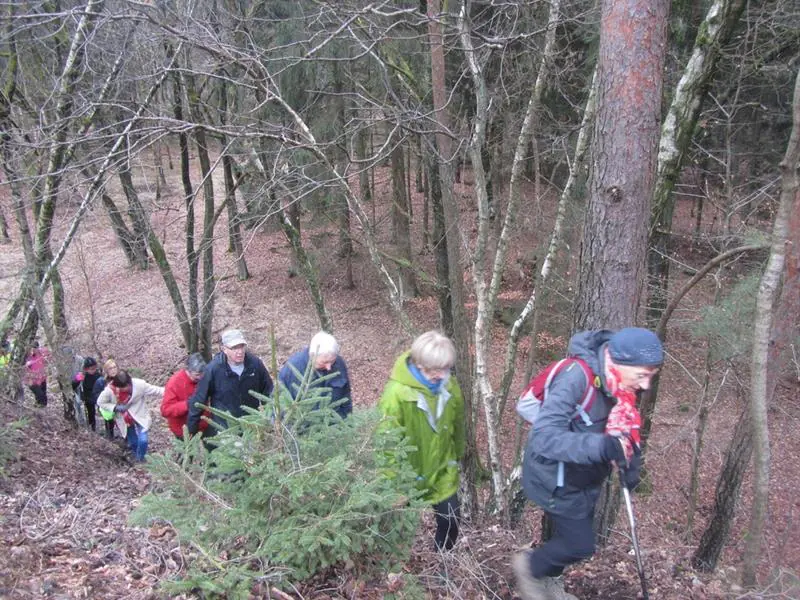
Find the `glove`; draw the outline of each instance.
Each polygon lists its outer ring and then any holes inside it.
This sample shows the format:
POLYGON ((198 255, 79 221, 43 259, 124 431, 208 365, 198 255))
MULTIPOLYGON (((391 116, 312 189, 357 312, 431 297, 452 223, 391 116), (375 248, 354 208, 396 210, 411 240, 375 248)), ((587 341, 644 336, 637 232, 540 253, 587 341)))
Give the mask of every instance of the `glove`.
POLYGON ((603 444, 600 451, 601 459, 605 462, 613 462, 619 465, 626 465, 627 462, 623 445, 623 438, 615 437, 611 435, 605 435, 604 438, 603 444))
POLYGON ((126 412, 128 408, 126 404, 116 404, 113 409, 115 413, 122 413, 126 412))
POLYGON ((641 451, 638 446, 634 446, 634 455, 627 468, 623 472, 623 483, 627 489, 633 491, 638 486, 641 481, 641 468, 642 466, 641 451))

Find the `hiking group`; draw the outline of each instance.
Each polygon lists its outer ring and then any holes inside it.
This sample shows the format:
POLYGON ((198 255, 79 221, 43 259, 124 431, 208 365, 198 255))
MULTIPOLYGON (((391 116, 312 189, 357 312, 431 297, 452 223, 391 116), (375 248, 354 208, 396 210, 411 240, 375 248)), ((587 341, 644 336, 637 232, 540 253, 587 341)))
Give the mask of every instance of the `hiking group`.
MULTIPOLYGON (((565 568, 595 554, 595 539, 592 520, 602 484, 616 469, 627 493, 637 487, 641 465, 639 431, 641 420, 636 407, 638 393, 649 388, 664 359, 663 345, 653 331, 632 327, 614 331, 603 330, 578 332, 570 340, 566 359, 552 363, 532 380, 521 396, 516 409, 531 427, 524 455, 522 484, 527 497, 545 512, 553 524, 551 537, 537 547, 520 552, 511 560, 519 595, 525 600, 568 600, 576 597, 565 592, 561 576, 565 568)), ((262 360, 249 351, 242 331, 230 328, 220 335, 220 350, 207 364, 200 353, 187 356, 185 367, 172 375, 163 388, 134 377, 110 359, 100 369, 94 357, 85 358, 72 380, 85 422, 95 431, 97 411, 105 422, 105 436, 121 436, 136 461, 145 461, 152 419, 146 398, 162 398, 160 409, 174 437, 201 435, 207 450, 214 450, 213 436, 227 425, 225 416, 240 417, 247 407, 258 409, 261 403, 251 390, 266 397, 273 395, 274 383, 262 360)), ((453 372, 457 353, 451 340, 435 330, 416 337, 410 348, 396 359, 377 405, 388 426, 398 427, 413 448, 407 459, 417 475, 422 498, 433 508, 436 526, 434 548, 449 552, 458 541, 460 514, 460 465, 465 449, 465 417, 463 396, 453 372)), ((314 334, 308 346, 290 356, 277 375, 282 387, 295 399, 302 389, 315 388, 343 420, 353 412, 349 373, 336 339, 326 332, 314 334)), ((48 352, 35 346, 26 358, 24 379, 39 405, 46 406, 46 371, 48 352)), ((0 356, 0 371, 8 366, 5 350, 0 356)))

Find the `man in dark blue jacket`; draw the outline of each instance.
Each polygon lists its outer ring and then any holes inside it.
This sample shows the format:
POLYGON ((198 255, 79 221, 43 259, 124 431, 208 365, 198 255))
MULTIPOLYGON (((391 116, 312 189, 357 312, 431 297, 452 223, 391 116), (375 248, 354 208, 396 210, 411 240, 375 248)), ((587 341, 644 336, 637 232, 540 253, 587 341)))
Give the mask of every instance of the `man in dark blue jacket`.
POLYGON ((574 362, 554 376, 529 436, 524 458, 522 482, 527 497, 541 507, 553 521, 554 535, 536 549, 518 553, 512 560, 520 595, 525 600, 574 600, 575 596, 565 593, 560 577, 565 567, 591 556, 596 549, 592 521, 601 486, 615 464, 624 470, 626 487, 632 489, 638 484, 641 461, 635 447, 638 434, 619 417, 625 411, 635 411, 636 394, 650 387, 652 379, 663 363, 664 355, 660 340, 653 331, 631 327, 615 332, 605 330, 579 332, 569 341, 568 356, 584 360, 594 374, 594 381, 588 381, 586 372, 574 362), (584 413, 576 413, 589 386, 596 387, 594 400, 584 413))
MULTIPOLYGON (((247 343, 241 331, 236 329, 224 331, 221 337, 222 351, 216 355, 206 367, 194 393, 189 400, 189 410, 187 425, 190 434, 197 434, 205 405, 238 417, 245 414, 241 407, 246 406, 257 409, 262 403, 248 392, 254 391, 269 397, 273 390, 273 382, 261 359, 246 351, 247 343)), ((203 431, 203 438, 215 436, 218 429, 227 429, 227 423, 224 417, 215 414, 211 415, 212 425, 203 431)))
POLYGON ((292 398, 296 399, 298 391, 303 382, 303 378, 311 363, 308 388, 318 386, 322 389, 337 413, 344 419, 352 412, 351 390, 348 371, 345 361, 339 354, 340 348, 338 343, 333 336, 325 332, 319 332, 313 336, 309 346, 291 355, 280 371, 279 376, 280 383, 289 391, 292 398), (319 378, 333 375, 319 383, 319 378))

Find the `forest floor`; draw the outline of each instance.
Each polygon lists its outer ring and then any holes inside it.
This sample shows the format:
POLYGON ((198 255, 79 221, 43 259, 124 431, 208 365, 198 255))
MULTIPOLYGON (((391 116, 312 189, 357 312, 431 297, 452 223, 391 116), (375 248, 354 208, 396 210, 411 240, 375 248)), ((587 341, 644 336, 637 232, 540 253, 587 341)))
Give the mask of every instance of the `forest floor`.
MULTIPOLYGON (((141 529, 128 524, 128 514, 152 487, 145 467, 128 463, 119 444, 65 421, 55 386, 51 383, 49 406, 37 409, 27 391, 23 404, 0 401, 0 423, 24 422, 18 434, 4 438, 0 449, 13 449, 0 475, 0 599, 48 598, 139 599, 165 597, 158 584, 181 573, 187 556, 172 528, 161 525, 141 529)), ((772 464, 771 517, 765 540, 761 591, 747 595, 737 584, 737 570, 747 528, 750 481, 746 479, 728 545, 714 574, 693 571, 689 562, 712 506, 717 475, 736 419, 744 402, 726 385, 721 386, 705 436, 697 512, 692 530, 686 531, 689 470, 705 348, 682 326, 670 330, 668 354, 648 457, 651 491, 633 498, 651 599, 800 598, 800 530, 797 517, 800 513, 800 444, 796 443, 800 418, 797 387, 783 387, 771 413, 772 464)), ((124 258, 101 211, 90 214, 61 269, 67 293, 72 345, 82 354, 114 358, 153 383, 163 384, 184 358, 174 314, 157 270, 135 271, 124 266, 124 258)), ((467 524, 454 551, 439 555, 430 550, 432 519, 426 514, 403 577, 391 574, 366 580, 342 567, 286 593, 294 599, 462 598, 517 599, 510 556, 538 540, 540 512, 529 505, 522 525, 510 532, 490 520, 467 524)), ((318 327, 302 278, 289 276, 290 250, 281 234, 260 228, 245 234, 250 281, 236 282, 234 263, 218 241, 215 332, 234 326, 244 328, 252 350, 270 366, 270 331, 275 330, 278 364, 303 345, 318 327)), ((309 226, 305 238, 317 253, 326 300, 351 373, 356 408, 375 405, 395 356, 410 343, 387 307, 382 286, 362 248, 353 263, 357 290, 344 289, 342 268, 333 251, 337 236, 328 223, 309 226)), ((566 589, 582 599, 636 599, 640 588, 626 520, 622 512, 609 544, 590 560, 567 570, 566 589)), ((164 207, 152 217, 184 286, 180 208, 164 207)), ((0 309, 14 297, 24 262, 17 240, 0 251, 0 309)), ((437 326, 436 305, 432 295, 408 301, 408 312, 420 331, 437 326)), ((535 231, 531 216, 523 216, 509 264, 524 264, 522 257, 532 248, 524 232, 535 231)), ((150 453, 164 452, 171 438, 155 404, 150 453)), ((700 285, 687 299, 682 321, 707 302, 712 287, 700 285)), ((509 274, 503 297, 509 301, 525 297, 524 281, 509 274)), ((494 368, 500 370, 507 329, 497 322, 494 368)), ((564 337, 544 338, 545 350, 563 353, 564 337)), ((509 402, 504 417, 507 432, 514 432, 513 402, 509 402)), ((507 435, 503 451, 509 463, 514 454, 513 435, 507 435)), ((704 258, 687 252, 681 262, 696 267, 704 258)), ((548 317, 555 324, 570 317, 554 313, 548 317)), ((68 216, 66 211, 56 229, 64 231, 68 216)), ((420 257, 423 268, 430 267, 430 255, 420 257)), ((724 380, 720 366, 713 380, 724 380)))

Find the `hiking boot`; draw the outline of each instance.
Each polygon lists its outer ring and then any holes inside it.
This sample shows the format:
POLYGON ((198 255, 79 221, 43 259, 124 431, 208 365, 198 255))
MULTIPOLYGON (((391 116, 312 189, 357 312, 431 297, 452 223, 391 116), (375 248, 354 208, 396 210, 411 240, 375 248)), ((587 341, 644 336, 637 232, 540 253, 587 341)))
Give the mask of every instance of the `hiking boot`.
POLYGON ((523 600, 552 600, 546 587, 545 580, 535 578, 530 574, 529 559, 530 551, 525 551, 515 554, 512 560, 512 567, 516 577, 517 585, 517 592, 523 600))
POLYGON ((541 580, 545 582, 545 586, 547 590, 549 600, 578 600, 576 596, 568 593, 564 590, 564 582, 562 577, 548 577, 541 580))

